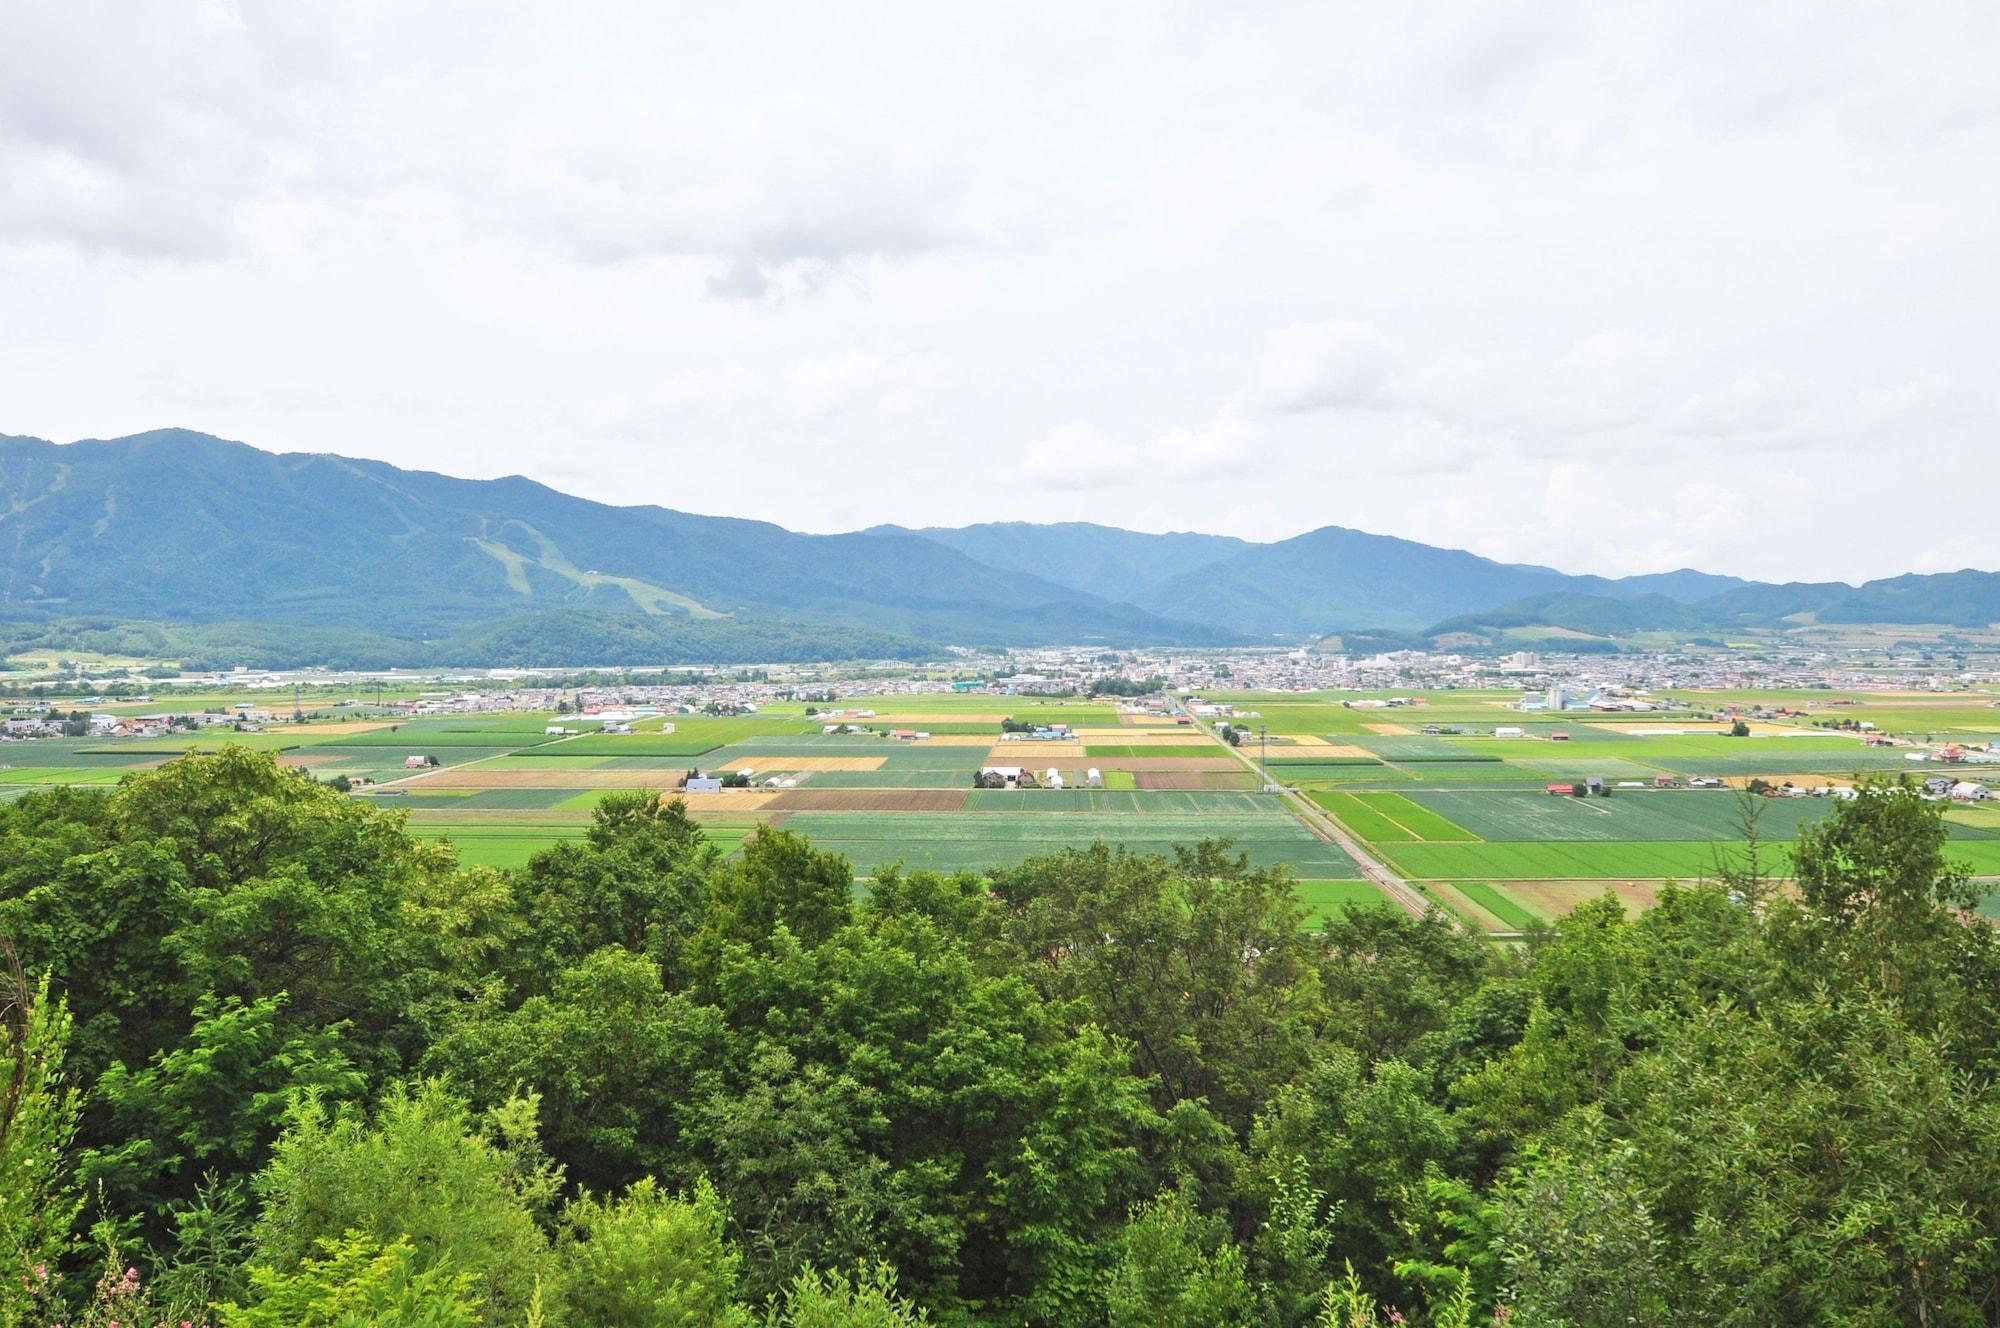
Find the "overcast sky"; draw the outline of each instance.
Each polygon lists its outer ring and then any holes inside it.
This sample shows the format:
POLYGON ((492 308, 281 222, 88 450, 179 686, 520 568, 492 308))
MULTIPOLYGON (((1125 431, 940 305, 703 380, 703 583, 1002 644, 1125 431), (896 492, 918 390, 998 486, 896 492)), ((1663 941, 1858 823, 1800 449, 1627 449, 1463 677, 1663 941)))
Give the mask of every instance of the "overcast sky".
POLYGON ((2000 563, 2000 6, 1992 4, 1350 5, 842 5, 61 3, 0 7, 0 431, 71 440, 180 424, 277 450, 332 451, 475 477, 519 473, 594 499, 771 519, 799 529, 1066 518, 1274 539, 1335 523, 1580 571, 1631 573, 1688 565, 1767 578, 1849 578, 2000 563))

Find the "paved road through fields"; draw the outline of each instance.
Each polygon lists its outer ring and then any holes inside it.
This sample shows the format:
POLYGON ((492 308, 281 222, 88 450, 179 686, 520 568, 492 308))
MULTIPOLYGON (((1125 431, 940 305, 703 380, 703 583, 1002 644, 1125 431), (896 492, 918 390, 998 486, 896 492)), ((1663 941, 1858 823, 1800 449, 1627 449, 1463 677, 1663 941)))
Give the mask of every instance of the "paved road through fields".
MULTIPOLYGON (((1200 728, 1284 797, 1291 808, 1315 834, 1334 843, 1353 859, 1365 879, 1376 885, 1393 902, 1416 918, 1423 918, 1437 906, 1373 855, 1330 816, 1297 789, 1268 781, 1266 773, 1243 749, 1224 742, 1207 722, 1185 710, 1179 698, 1169 698, 1175 710, 1200 728)), ((1449 910, 1437 909, 1456 923, 1458 919, 1449 910)))

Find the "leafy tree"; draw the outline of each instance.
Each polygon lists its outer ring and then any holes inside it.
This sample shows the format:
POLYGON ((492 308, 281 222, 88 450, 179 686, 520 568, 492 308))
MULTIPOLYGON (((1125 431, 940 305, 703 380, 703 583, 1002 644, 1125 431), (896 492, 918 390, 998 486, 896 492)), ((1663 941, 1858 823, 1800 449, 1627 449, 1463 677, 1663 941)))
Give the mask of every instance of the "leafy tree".
POLYGON ((1649 1210, 1647 1190, 1635 1174, 1633 1147, 1607 1138, 1592 1116, 1572 1128, 1566 1145, 1530 1152, 1503 1184, 1501 1246, 1514 1309, 1529 1323, 1650 1325, 1684 1322, 1672 1313, 1665 1244, 1649 1210))
POLYGON ((1756 1018, 1723 1006, 1688 1021, 1682 1036, 1636 1063, 1615 1096, 1631 1145, 1617 1148, 1616 1193, 1606 1193, 1604 1214, 1572 1224, 1576 1258, 1586 1245, 1603 1248, 1643 1198, 1659 1228, 1651 1260, 1676 1259, 1670 1281, 1685 1319, 1700 1322, 1968 1323, 1990 1313, 1989 1289, 2000 1274, 1995 1215, 2000 1209, 2000 1103, 1990 1085, 1955 1068, 1942 1041, 1908 1025, 1895 1001, 1879 993, 1818 991, 1763 1002, 1756 1018))
POLYGON ((523 980, 533 987, 536 974, 558 971, 609 945, 648 954, 670 971, 679 972, 683 948, 706 916, 712 880, 720 873, 721 852, 705 838, 679 798, 664 803, 652 793, 608 795, 596 809, 583 842, 557 845, 536 855, 516 881, 528 950, 521 965, 523 980))
POLYGON ((222 1308, 229 1328, 451 1328, 474 1328, 482 1322, 475 1275, 439 1265, 425 1267, 410 1239, 400 1238, 386 1242, 357 1231, 319 1242, 319 1252, 302 1260, 294 1270, 283 1272, 259 1265, 250 1269, 251 1301, 248 1305, 227 1304, 222 1308))
POLYGON ((56 1292, 55 1278, 75 1243, 73 1227, 83 1200, 72 1175, 69 1145, 76 1128, 78 1100, 63 1072, 63 1057, 71 1025, 64 1003, 51 997, 46 976, 31 991, 9 944, 0 936, 0 1322, 21 1323, 46 1306, 56 1292))
POLYGON ((728 1328, 749 1323, 749 1316, 732 1302, 741 1257, 725 1239, 726 1214, 714 1188, 703 1181, 685 1199, 668 1196, 649 1178, 636 1183, 618 1200, 600 1200, 585 1192, 566 1208, 557 1250, 559 1298, 574 1321, 600 1328, 728 1328))
POLYGON ((404 835, 400 821, 279 768, 269 756, 230 746, 218 754, 187 757, 129 779, 108 797, 88 794, 26 799, 0 812, 0 841, 20 850, 0 857, 0 923, 10 925, 30 962, 50 969, 77 1013, 77 1064, 92 1077, 114 1060, 138 1066, 186 1034, 190 1010, 207 994, 250 1001, 285 995, 278 1022, 286 1031, 349 1022, 353 1057, 367 1071, 400 1066, 423 1031, 407 1018, 429 975, 406 912, 422 881, 451 870, 449 854, 404 835))
POLYGON ((549 1247, 537 1223, 553 1199, 558 1177, 538 1151, 532 1100, 515 1100, 476 1129, 465 1105, 433 1081, 391 1088, 370 1122, 350 1108, 331 1113, 312 1095, 298 1101, 257 1188, 263 1209, 253 1229, 251 1267, 284 1276, 298 1272, 330 1242, 357 1232, 384 1247, 408 1239, 417 1271, 443 1270, 470 1275, 477 1302, 488 1317, 503 1322, 520 1315, 549 1266, 549 1247))
POLYGON ((1875 787, 1837 804, 1831 817, 1802 830, 1791 850, 1798 902, 1776 918, 1776 940, 1796 973, 1813 980, 1830 971, 1851 973, 1893 997, 1909 1002, 1912 1014, 1935 1019, 1950 998, 1946 989, 1992 952, 1990 932, 1970 932, 1959 919, 1979 901, 1967 867, 1948 857, 1948 833, 1940 809, 1909 790, 1875 787))
POLYGON ((1352 909, 1328 918, 1321 927, 1325 956, 1318 969, 1326 1011, 1325 1034, 1369 1058, 1393 1056, 1417 1063, 1429 1060, 1441 1050, 1438 1038, 1454 1014, 1480 990, 1482 980, 1502 966, 1490 945, 1437 910, 1418 920, 1395 908, 1352 909))
POLYGON ((821 944, 852 918, 854 883, 851 865, 839 855, 814 850, 806 839, 790 832, 764 827, 744 844, 740 861, 717 873, 704 933, 698 940, 703 971, 711 974, 723 948, 731 944, 764 945, 780 930, 809 947, 821 944))
POLYGON ((683 1092, 714 1079, 725 1031, 718 1011, 664 989, 658 964, 644 955, 608 946, 558 974, 548 995, 533 995, 511 1011, 484 1000, 464 1007, 429 1052, 424 1067, 446 1076, 476 1101, 498 1105, 524 1082, 538 1086, 542 1140, 565 1163, 571 1179, 586 1186, 613 1187, 638 1175, 677 1167, 685 1157, 679 1142, 682 1096, 661 1087, 674 1084, 683 1092))
MULTIPOLYGON (((1400 1061, 1384 1060, 1367 1067, 1353 1051, 1336 1047, 1325 1050, 1299 1080, 1283 1089, 1256 1125, 1252 1146, 1271 1214, 1280 1215, 1306 1191, 1333 1197, 1334 1202, 1324 1221, 1331 1248, 1359 1262, 1375 1285, 1389 1285, 1392 1262, 1413 1252, 1398 1239, 1408 1198, 1422 1193, 1427 1175, 1454 1160, 1458 1152, 1456 1133, 1446 1111, 1428 1098, 1426 1076, 1400 1061)), ((1324 1265, 1290 1279, 1293 1296, 1315 1295, 1334 1270, 1324 1265)))
POLYGON ((841 1267, 888 1257, 929 1304, 1032 1301, 1075 1286, 1090 1245, 1113 1226, 1138 1176, 1138 1135, 1151 1119, 1140 1086, 1121 1073, 1125 1049, 1093 1035, 1080 1038, 1017 976, 988 976, 967 944, 918 911, 857 920, 810 950, 781 925, 761 947, 729 946, 714 986, 733 1039, 725 1076, 688 1116, 683 1135, 712 1174, 743 1228, 747 1284, 753 1294, 770 1293, 801 1263, 841 1267), (1069 1172, 1076 1187, 1057 1195, 1069 1172))
POLYGON ((277 1020, 283 997, 261 998, 247 1005, 238 998, 202 997, 195 1006, 192 1027, 184 1043, 155 1054, 149 1064, 134 1071, 115 1061, 97 1081, 92 1107, 105 1143, 85 1151, 80 1166, 87 1188, 101 1192, 119 1210, 164 1222, 174 1201, 190 1194, 203 1173, 239 1178, 262 1165, 292 1097, 303 1090, 338 1099, 359 1095, 363 1082, 340 1046, 340 1027, 285 1033, 277 1020))
POLYGON ((786 1286, 781 1296, 773 1298, 766 1320, 767 1328, 917 1328, 931 1321, 925 1313, 898 1296, 894 1272, 887 1264, 866 1265, 852 1274, 804 1269, 786 1286))
POLYGON ((1107 1323, 1113 1328, 1245 1328, 1255 1322, 1255 1307, 1242 1250, 1228 1238, 1222 1225, 1202 1217, 1183 1193, 1170 1190, 1134 1210, 1121 1239, 1118 1260, 1109 1278, 1107 1323))
POLYGON ((1159 1106, 1201 1100, 1242 1133, 1258 1107, 1305 1065, 1326 1012, 1316 969, 1325 947, 1304 928, 1304 910, 1284 872, 1251 869, 1221 843, 1207 842, 1167 858, 1098 847, 1069 851, 993 874, 992 888, 1009 910, 1007 936, 1022 968, 1049 998, 1081 1000, 1103 1027, 1134 1046, 1136 1068, 1154 1079, 1159 1106))

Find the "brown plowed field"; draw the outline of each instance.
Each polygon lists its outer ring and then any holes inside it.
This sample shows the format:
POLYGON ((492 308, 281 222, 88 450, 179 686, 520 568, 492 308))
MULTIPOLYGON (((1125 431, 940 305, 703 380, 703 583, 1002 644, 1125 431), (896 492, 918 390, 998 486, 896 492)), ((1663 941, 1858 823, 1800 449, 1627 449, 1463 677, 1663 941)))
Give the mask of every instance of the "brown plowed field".
POLYGON ((751 790, 721 790, 723 791, 684 795, 675 790, 664 796, 683 798, 691 811, 752 811, 764 809, 779 795, 773 791, 751 790))
POLYGON ((1213 757, 1102 757, 1090 758, 1088 764, 1099 769, 1140 773, 1181 773, 1239 771, 1243 769, 1241 763, 1225 755, 1213 757))
POLYGON ((1165 790, 1246 790, 1256 788, 1256 778, 1246 771, 1232 771, 1196 772, 1175 772, 1153 771, 1135 773, 1135 785, 1140 790, 1156 791, 1165 790))
POLYGON ((1580 904, 1599 898, 1609 889, 1630 909, 1640 910, 1651 908, 1658 902, 1658 881, 1551 880, 1547 881, 1510 881, 1499 887, 1529 910, 1547 916, 1561 916, 1580 904))

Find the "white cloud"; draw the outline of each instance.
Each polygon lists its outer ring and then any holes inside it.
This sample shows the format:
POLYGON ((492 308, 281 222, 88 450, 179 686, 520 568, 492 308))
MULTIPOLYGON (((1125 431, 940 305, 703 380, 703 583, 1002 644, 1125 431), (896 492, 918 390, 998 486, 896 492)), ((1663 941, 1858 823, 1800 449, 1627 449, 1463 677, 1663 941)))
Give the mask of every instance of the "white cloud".
POLYGON ((1378 329, 1361 322, 1331 321, 1313 325, 1283 328, 1267 334, 1264 357, 1247 399, 1252 408, 1280 412, 1301 412, 1376 405, 1397 366, 1398 354, 1378 329))
POLYGON ((1057 425, 1028 447, 1021 459, 1021 472, 1030 485, 1045 490, 1093 490, 1131 482, 1141 477, 1143 460, 1140 449, 1133 444, 1108 440, 1090 424, 1072 421, 1057 425))

